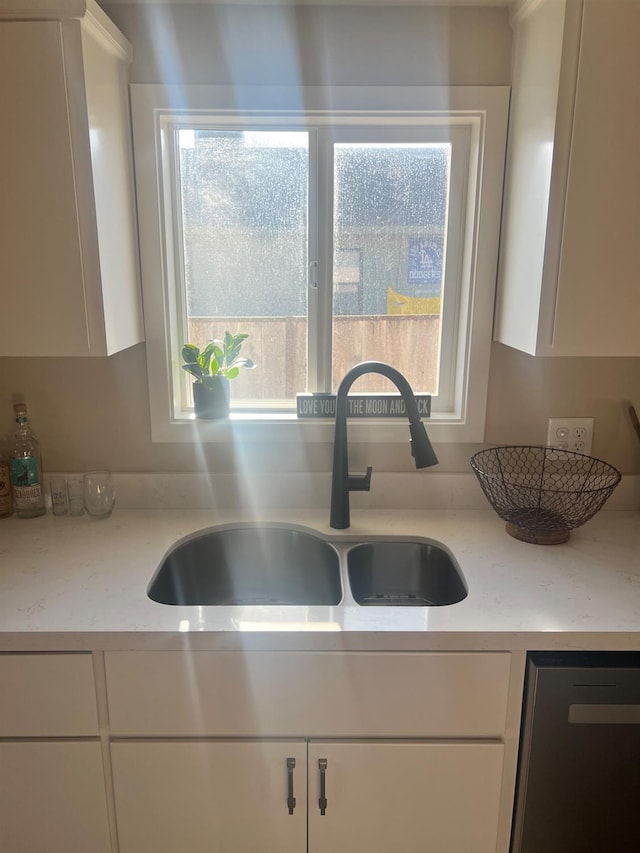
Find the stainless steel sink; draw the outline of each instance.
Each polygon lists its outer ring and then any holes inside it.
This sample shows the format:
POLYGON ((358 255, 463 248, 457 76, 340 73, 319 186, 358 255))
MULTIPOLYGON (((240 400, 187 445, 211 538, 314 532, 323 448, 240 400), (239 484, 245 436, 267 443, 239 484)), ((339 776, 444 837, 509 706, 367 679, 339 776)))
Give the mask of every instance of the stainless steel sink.
POLYGON ((373 541, 353 546, 347 553, 347 572, 353 598, 359 605, 388 606, 434 606, 455 604, 467 597, 468 590, 461 571, 454 557, 446 550, 437 544, 417 541, 373 541))
POLYGON ((453 555, 443 546, 426 540, 376 539, 354 543, 352 539, 330 541, 308 530, 275 525, 239 525, 202 531, 179 542, 168 552, 150 582, 147 593, 152 600, 166 605, 304 605, 337 605, 343 601, 343 570, 354 602, 363 606, 427 606, 450 605, 462 600, 469 594, 464 577, 453 555))
POLYGON ((248 526, 212 530, 199 534, 180 543, 167 554, 150 583, 147 593, 152 600, 170 605, 337 605, 343 597, 339 554, 330 543, 309 533, 285 527, 248 526))

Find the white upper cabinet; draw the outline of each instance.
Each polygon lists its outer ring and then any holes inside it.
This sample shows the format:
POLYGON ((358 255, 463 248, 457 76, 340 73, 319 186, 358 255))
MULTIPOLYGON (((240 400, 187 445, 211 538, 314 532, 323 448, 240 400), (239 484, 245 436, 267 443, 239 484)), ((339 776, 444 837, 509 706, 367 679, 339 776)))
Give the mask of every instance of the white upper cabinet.
POLYGON ((497 341, 534 355, 589 356, 640 356, 640 289, 637 284, 640 265, 640 111, 637 100, 640 89, 640 4, 635 0, 546 0, 521 3, 514 14, 514 66, 499 282, 494 336, 497 341))
POLYGON ((81 356, 113 354, 143 340, 128 94, 129 44, 92 0, 41 4, 27 0, 18 7, 14 0, 0 0, 0 100, 3 112, 3 133, 0 141, 2 184, 0 199, 0 250, 3 272, 3 332, 0 343, 0 356, 81 356))

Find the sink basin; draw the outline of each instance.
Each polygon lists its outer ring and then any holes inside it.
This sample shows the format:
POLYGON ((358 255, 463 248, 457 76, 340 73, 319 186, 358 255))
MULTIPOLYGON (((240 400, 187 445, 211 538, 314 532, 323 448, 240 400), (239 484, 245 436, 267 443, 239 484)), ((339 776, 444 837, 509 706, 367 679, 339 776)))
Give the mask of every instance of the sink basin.
POLYGON ((308 533, 288 528, 268 527, 239 527, 208 531, 183 541, 167 554, 150 583, 147 593, 152 600, 169 605, 335 605, 343 599, 339 555, 331 544, 308 533))
POLYGON ((466 598, 468 590, 462 574, 456 561, 448 551, 434 543, 407 541, 375 541, 354 546, 347 554, 347 567, 349 582, 354 599, 359 605, 388 606, 436 606, 454 604, 466 598))

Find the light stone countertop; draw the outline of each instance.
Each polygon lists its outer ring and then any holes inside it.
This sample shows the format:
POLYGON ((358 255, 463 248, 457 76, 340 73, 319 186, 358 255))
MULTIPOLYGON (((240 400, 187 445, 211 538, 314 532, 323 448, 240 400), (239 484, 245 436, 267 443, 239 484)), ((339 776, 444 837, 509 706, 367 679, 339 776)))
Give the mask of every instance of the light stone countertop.
POLYGON ((633 511, 604 511, 571 535, 569 543, 556 546, 535 546, 517 541, 505 534, 504 525, 492 510, 352 511, 352 525, 346 532, 328 528, 328 510, 268 511, 258 516, 241 511, 185 510, 115 510, 110 520, 47 516, 28 520, 13 518, 0 521, 0 650, 167 649, 419 650, 624 649, 640 649, 640 513, 633 511), (348 594, 340 606, 171 607, 150 601, 145 588, 168 549, 177 540, 197 530, 226 523, 256 521, 288 522, 315 530, 331 540, 357 541, 369 535, 420 536, 444 543, 455 554, 469 588, 469 596, 459 604, 443 607, 359 607, 348 594))

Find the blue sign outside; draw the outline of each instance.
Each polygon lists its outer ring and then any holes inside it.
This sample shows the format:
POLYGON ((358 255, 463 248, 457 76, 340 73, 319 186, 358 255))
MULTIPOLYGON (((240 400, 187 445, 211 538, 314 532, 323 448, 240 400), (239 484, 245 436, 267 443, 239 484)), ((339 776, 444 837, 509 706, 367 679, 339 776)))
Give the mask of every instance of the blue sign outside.
POLYGON ((437 297, 441 295, 442 274, 443 266, 443 252, 442 241, 434 239, 413 238, 409 240, 408 259, 408 284, 412 291, 412 295, 423 297, 437 297))

